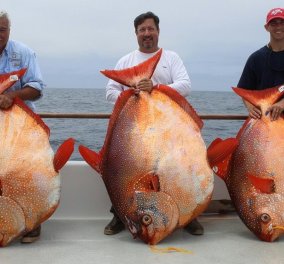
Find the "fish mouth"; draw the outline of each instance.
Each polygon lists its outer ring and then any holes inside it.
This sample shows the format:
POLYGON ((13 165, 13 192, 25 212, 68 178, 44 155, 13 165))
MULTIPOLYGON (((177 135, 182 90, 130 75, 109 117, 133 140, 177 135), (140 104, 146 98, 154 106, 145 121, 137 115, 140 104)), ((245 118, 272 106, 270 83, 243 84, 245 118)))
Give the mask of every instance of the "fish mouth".
POLYGON ((261 240, 268 242, 272 242, 278 238, 283 232, 284 234, 284 226, 278 225, 273 225, 273 226, 271 225, 268 229, 266 233, 267 234, 262 234, 260 237, 261 240))
POLYGON ((136 223, 129 218, 130 217, 125 216, 126 222, 127 222, 127 226, 129 230, 133 237, 133 239, 136 239, 141 229, 136 223))

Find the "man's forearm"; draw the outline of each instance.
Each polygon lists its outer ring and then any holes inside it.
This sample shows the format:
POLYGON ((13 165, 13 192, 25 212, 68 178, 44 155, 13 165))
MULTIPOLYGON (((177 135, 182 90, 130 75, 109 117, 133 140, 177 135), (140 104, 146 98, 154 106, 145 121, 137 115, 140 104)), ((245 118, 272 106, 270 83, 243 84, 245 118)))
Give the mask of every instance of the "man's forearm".
POLYGON ((13 99, 13 98, 18 97, 23 100, 31 100, 31 101, 35 100, 40 97, 40 91, 32 87, 27 86, 19 90, 15 91, 7 92, 6 95, 13 99))

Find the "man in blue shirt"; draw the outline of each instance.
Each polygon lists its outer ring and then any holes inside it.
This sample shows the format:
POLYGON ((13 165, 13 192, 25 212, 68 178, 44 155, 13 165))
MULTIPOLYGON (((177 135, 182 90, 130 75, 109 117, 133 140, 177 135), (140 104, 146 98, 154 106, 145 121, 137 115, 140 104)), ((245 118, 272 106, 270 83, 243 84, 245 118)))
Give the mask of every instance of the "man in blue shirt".
MULTIPOLYGON (((40 70, 36 58, 35 53, 25 45, 9 39, 10 31, 10 20, 8 14, 4 11, 0 11, 0 74, 3 74, 19 70, 23 68, 27 68, 26 72, 23 77, 19 80, 3 94, 0 94, 0 109, 7 109, 13 104, 13 98, 18 97, 25 101, 25 102, 32 110, 36 110, 33 101, 41 97, 44 86, 40 70)), ((40 235, 40 226, 25 235, 22 239, 22 243, 31 243, 38 239, 40 235)))
POLYGON ((33 111, 35 108, 33 101, 41 97, 44 85, 38 63, 37 62, 35 53, 29 48, 23 44, 9 39, 10 31, 10 20, 8 14, 4 11, 0 11, 0 74, 8 73, 14 71, 19 70, 23 68, 27 68, 25 75, 3 94, 0 94, 0 109, 6 109, 10 107, 13 101, 13 98, 18 97, 25 101, 25 102, 33 111))
MULTIPOLYGON (((274 8, 268 12, 266 20, 265 29, 270 35, 270 39, 269 43, 249 56, 247 61, 237 87, 253 90, 261 90, 284 84, 284 8, 274 8)), ((278 120, 284 109, 284 98, 283 98, 271 106, 268 110, 271 120, 278 120)), ((255 106, 244 100, 245 105, 249 112, 250 117, 257 119, 261 118, 261 110, 255 106)))

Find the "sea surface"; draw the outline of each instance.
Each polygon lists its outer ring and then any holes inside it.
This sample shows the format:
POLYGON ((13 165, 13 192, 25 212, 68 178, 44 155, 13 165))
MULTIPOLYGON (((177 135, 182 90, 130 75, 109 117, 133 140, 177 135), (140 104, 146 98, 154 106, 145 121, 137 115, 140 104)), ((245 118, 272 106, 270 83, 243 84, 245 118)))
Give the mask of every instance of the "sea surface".
MULTIPOLYGON (((44 92, 44 96, 36 102, 37 113, 111 113, 114 106, 105 100, 105 89, 56 89, 47 88, 44 92)), ((103 145, 108 124, 108 119, 65 119, 61 118, 57 119, 49 118, 45 118, 44 121, 49 127, 51 132, 50 141, 54 152, 66 138, 73 137, 76 141, 75 150, 71 157, 71 160, 83 160, 77 150, 80 143, 98 152, 103 145)), ((190 96, 187 99, 194 108, 198 114, 248 114, 240 97, 230 91, 226 92, 220 92, 192 91, 190 96)), ((230 120, 204 120, 204 125, 202 132, 203 138, 208 146, 215 138, 219 137, 224 139, 230 137, 234 137, 242 125, 244 121, 230 120)))

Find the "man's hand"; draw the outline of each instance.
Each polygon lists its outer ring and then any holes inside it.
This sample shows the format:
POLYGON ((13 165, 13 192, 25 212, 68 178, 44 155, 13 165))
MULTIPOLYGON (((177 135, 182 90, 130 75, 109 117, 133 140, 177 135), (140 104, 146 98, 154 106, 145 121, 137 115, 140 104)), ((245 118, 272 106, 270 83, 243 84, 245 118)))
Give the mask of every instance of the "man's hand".
POLYGON ((284 99, 283 99, 269 107, 266 112, 266 115, 270 114, 270 118, 272 122, 273 121, 277 120, 280 116, 284 109, 284 99))
POLYGON ((136 88, 140 90, 141 91, 146 91, 150 93, 151 92, 153 88, 153 84, 151 79, 147 79, 145 78, 141 80, 137 83, 136 88))
POLYGON ((262 114, 260 109, 254 106, 253 106, 249 108, 248 107, 249 112, 249 116, 254 119, 260 119, 262 114))
POLYGON ((243 99, 243 101, 249 113, 249 116, 254 119, 260 119, 262 114, 260 109, 257 107, 253 105, 247 101, 243 99))
POLYGON ((0 97, 0 109, 5 109, 9 108, 12 104, 13 103, 13 99, 8 96, 4 94, 1 94, 0 97))

